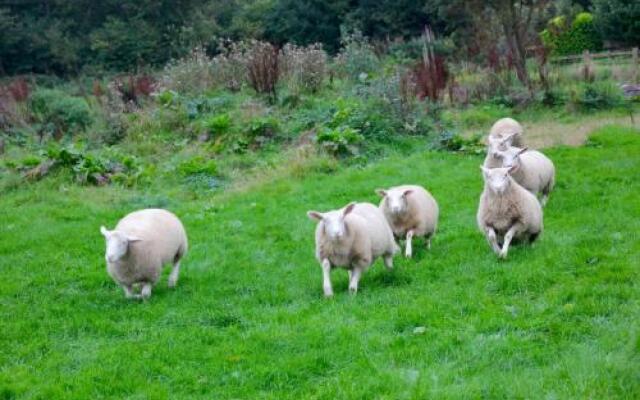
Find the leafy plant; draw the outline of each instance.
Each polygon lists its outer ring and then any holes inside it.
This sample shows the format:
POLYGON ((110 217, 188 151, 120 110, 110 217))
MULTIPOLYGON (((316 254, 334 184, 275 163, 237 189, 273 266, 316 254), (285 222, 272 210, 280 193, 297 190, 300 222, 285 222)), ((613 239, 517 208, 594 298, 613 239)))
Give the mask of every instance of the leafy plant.
POLYGON ((217 165, 215 161, 211 159, 207 159, 202 156, 196 156, 182 162, 178 165, 177 170, 180 174, 185 177, 193 175, 197 175, 201 174, 204 175, 215 176, 217 172, 217 165))
POLYGON ((317 141, 323 149, 335 156, 354 156, 359 154, 358 145, 363 141, 364 137, 355 129, 343 126, 336 128, 326 128, 317 134, 317 141))
POLYGON ((31 101, 31 108, 38 121, 50 131, 54 138, 59 139, 65 134, 72 135, 76 133, 85 131, 93 121, 90 109, 87 103, 83 98, 70 96, 61 90, 51 89, 38 89, 33 94, 31 101))
POLYGON ((621 89, 612 83, 606 82, 582 83, 578 88, 571 91, 568 106, 573 109, 581 111, 586 111, 611 108, 624 104, 624 98, 621 89))

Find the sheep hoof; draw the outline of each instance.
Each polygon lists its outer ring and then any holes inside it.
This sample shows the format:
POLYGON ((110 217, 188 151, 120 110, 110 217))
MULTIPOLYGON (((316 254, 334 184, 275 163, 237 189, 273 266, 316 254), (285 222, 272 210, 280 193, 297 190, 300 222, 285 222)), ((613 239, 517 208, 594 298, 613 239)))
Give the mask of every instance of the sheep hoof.
POLYGON ((351 295, 356 295, 357 293, 357 287, 349 287, 349 291, 351 295))

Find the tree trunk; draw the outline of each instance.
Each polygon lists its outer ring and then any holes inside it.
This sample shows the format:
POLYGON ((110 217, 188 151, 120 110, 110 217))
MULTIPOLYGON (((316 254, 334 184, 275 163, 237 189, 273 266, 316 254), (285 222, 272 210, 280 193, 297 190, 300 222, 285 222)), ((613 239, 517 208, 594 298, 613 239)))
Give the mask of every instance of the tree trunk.
POLYGON ((501 16, 504 33, 511 49, 516 70, 516 74, 521 83, 531 92, 531 83, 529 79, 526 67, 526 55, 522 35, 520 31, 519 22, 516 13, 515 5, 513 1, 507 1, 507 10, 502 10, 504 11, 497 10, 501 16))

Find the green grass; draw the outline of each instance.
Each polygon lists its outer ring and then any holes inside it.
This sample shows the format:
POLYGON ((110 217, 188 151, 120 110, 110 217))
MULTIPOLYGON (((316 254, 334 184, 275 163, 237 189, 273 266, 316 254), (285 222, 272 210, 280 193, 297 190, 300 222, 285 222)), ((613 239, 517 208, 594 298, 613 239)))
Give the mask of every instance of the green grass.
POLYGON ((475 225, 475 212, 482 185, 478 157, 433 152, 391 157, 365 167, 349 167, 332 174, 309 173, 304 179, 283 178, 261 183, 250 189, 196 197, 183 193, 175 187, 151 190, 78 187, 57 176, 0 195, 0 218, 0 399, 113 398, 317 399, 488 398, 640 398, 640 293, 638 267, 640 260, 640 132, 610 126, 592 137, 586 147, 548 149, 558 169, 558 184, 545 211, 545 232, 533 247, 514 247, 506 261, 497 260, 475 225), (396 270, 389 274, 378 261, 363 277, 357 297, 347 294, 347 272, 333 271, 335 298, 322 298, 321 271, 313 255, 313 223, 304 215, 307 209, 329 210, 353 200, 378 201, 372 189, 411 181, 427 186, 441 206, 440 230, 429 253, 419 245, 414 260, 396 259, 396 270), (148 303, 130 302, 106 274, 99 225, 113 226, 124 213, 147 206, 164 206, 178 213, 187 227, 191 245, 177 290, 166 289, 166 275, 148 303), (415 327, 426 327, 425 333, 414 333, 415 327))

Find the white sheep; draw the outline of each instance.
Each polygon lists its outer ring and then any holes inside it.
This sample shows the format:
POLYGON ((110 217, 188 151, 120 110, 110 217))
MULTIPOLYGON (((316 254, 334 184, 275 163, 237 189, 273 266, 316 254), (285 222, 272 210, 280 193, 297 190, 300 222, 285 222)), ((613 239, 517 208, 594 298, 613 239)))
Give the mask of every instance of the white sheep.
POLYGON ((543 215, 541 206, 535 196, 517 183, 511 175, 512 171, 508 168, 499 168, 489 169, 481 166, 485 183, 479 204, 477 215, 477 222, 479 227, 484 233, 494 252, 501 258, 506 258, 510 244, 513 239, 526 239, 530 242, 534 242, 543 229, 543 215))
POLYGON ((520 185, 531 192, 535 195, 542 194, 541 203, 543 207, 546 205, 549 196, 555 185, 555 168, 553 162, 547 157, 539 151, 510 146, 505 150, 495 150, 488 154, 485 160, 484 167, 489 168, 501 167, 508 168, 515 167, 512 176, 520 185))
POLYGON ((500 119, 494 123, 489 132, 488 141, 490 146, 500 144, 506 142, 507 145, 522 146, 523 126, 515 120, 509 117, 500 119))
POLYGON ((402 185, 385 190, 377 188, 376 193, 382 197, 379 207, 389 224, 393 232, 396 237, 406 239, 405 257, 412 257, 412 239, 414 236, 419 237, 424 237, 429 250, 431 246, 431 240, 436 231, 439 211, 437 203, 431 194, 421 186, 415 185, 402 185))
POLYGON ((172 263, 173 267, 168 280, 168 287, 175 287, 178 279, 180 268, 180 262, 186 253, 188 246, 186 233, 182 224, 176 216, 168 211, 160 209, 145 209, 130 213, 119 221, 114 230, 110 231, 103 226, 99 229, 106 240, 106 251, 105 256, 108 274, 123 288, 127 298, 150 298, 152 286, 156 284, 161 274, 162 267, 168 263, 172 263), (143 285, 140 294, 133 294, 133 287, 137 284, 143 285))
POLYGON ((393 256, 400 250, 395 242, 393 234, 382 213, 377 207, 369 203, 351 203, 344 208, 323 213, 312 211, 307 212, 308 217, 313 220, 319 221, 315 230, 316 257, 322 267, 324 295, 328 297, 333 295, 330 273, 333 267, 339 267, 346 268, 349 273, 349 292, 356 294, 361 276, 379 256, 383 257, 385 266, 389 269, 393 269, 393 256))

